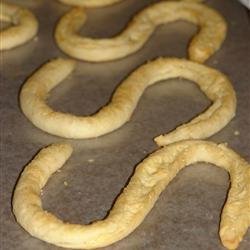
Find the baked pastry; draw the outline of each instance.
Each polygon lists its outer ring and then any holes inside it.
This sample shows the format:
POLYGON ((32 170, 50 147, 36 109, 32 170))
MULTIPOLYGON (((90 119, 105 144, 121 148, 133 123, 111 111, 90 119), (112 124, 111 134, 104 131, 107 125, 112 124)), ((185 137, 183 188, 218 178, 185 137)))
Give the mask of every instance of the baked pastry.
POLYGON ((102 7, 114 4, 125 0, 59 0, 59 2, 69 5, 77 6, 81 6, 85 7, 90 8, 102 7))
POLYGON ((27 42, 33 38, 37 34, 38 30, 38 22, 36 18, 28 9, 12 4, 0 1, 0 20, 12 23, 12 26, 0 31, 0 35, 1 39, 0 44, 0 50, 8 50, 23 44, 27 42))
MULTIPOLYGON (((124 1, 125 0, 59 0, 59 2, 69 5, 78 6, 80 6, 88 8, 92 8, 103 7, 115 4, 116 3, 124 1)), ((201 2, 204 0, 183 0, 181 1, 192 2, 201 2)))
POLYGON ((161 58, 144 65, 135 70, 127 79, 122 82, 115 91, 110 102, 96 113, 89 116, 77 116, 72 114, 55 111, 46 104, 46 100, 48 93, 72 72, 75 66, 75 62, 67 59, 56 59, 49 62, 43 66, 31 76, 23 86, 20 93, 20 103, 22 111, 31 122, 39 128, 51 134, 67 138, 72 138, 76 139, 97 137, 113 131, 121 126, 129 120, 133 113, 141 96, 147 87, 159 81, 172 78, 181 77, 189 80, 195 82, 213 103, 206 111, 198 116, 188 123, 182 125, 170 133, 156 138, 157 145, 163 145, 186 139, 205 138, 210 136, 222 129, 235 115, 236 103, 236 98, 234 90, 230 82, 227 77, 218 71, 203 65, 183 59, 171 58, 161 58))
POLYGON ((88 225, 71 224, 62 221, 49 212, 43 210, 40 195, 41 190, 48 180, 50 176, 58 170, 70 156, 72 152, 71 146, 66 144, 54 144, 40 151, 36 157, 26 166, 15 188, 13 199, 13 211, 17 221, 23 228, 33 236, 45 241, 62 247, 88 249, 96 248, 106 246, 124 238, 134 230, 143 221, 145 217, 150 211, 161 193, 182 168, 188 165, 198 162, 206 162, 211 163, 223 168, 229 172, 231 183, 226 202, 221 215, 220 230, 219 234, 223 245, 229 249, 236 249, 250 225, 250 165, 237 154, 224 145, 206 141, 193 141, 191 140, 174 143, 158 150, 149 156, 137 166, 134 174, 125 188, 115 202, 107 217, 102 220, 94 222, 88 225))
POLYGON ((198 62, 204 62, 220 48, 225 38, 227 27, 225 20, 218 12, 202 4, 191 1, 163 1, 150 6, 144 9, 136 15, 124 30, 116 36, 111 38, 96 39, 88 37, 81 36, 77 33, 85 22, 87 17, 84 8, 77 7, 73 8, 62 17, 58 23, 55 32, 55 39, 60 49, 68 55, 81 60, 96 62, 112 60, 122 58, 137 51, 143 46, 153 33, 157 26, 179 20, 184 20, 199 26, 200 30, 194 37, 189 45, 188 52, 190 60, 198 62))

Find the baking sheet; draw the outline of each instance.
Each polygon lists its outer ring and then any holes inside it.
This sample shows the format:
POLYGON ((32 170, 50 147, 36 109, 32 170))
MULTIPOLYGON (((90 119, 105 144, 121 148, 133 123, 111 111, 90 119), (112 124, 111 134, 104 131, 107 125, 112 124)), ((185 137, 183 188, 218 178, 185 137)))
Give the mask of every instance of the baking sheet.
MULTIPOLYGON (((22 114, 18 105, 18 94, 25 79, 41 65, 51 58, 66 57, 57 47, 53 40, 53 32, 57 19, 70 8, 55 1, 43 0, 31 1, 16 1, 9 2, 19 3, 32 9, 40 21, 40 30, 37 38, 23 46, 1 54, 1 184, 0 188, 1 234, 1 249, 32 250, 49 250, 61 248, 48 244, 32 237, 16 223, 11 210, 11 197, 17 179, 23 168, 41 148, 55 142, 68 141, 74 146, 74 153, 61 172, 56 174, 49 180, 42 197, 44 208, 52 212, 60 218, 73 223, 85 223, 104 218, 111 207, 114 200, 127 182, 137 164, 149 154, 157 148, 151 138, 171 130, 179 124, 190 119, 208 107, 209 102, 194 84, 184 80, 177 79, 160 82, 146 90, 130 122, 114 132, 96 139, 86 140, 67 140, 47 134, 33 126, 22 114)), ((150 213, 139 227, 130 235, 121 241, 103 249, 111 250, 126 249, 172 249, 223 249, 218 236, 218 228, 221 209, 225 201, 229 184, 228 174, 220 168, 206 164, 195 164, 182 170, 162 194, 150 213)), ((112 62, 93 64, 79 61, 76 71, 52 92, 49 102, 52 107, 62 111, 85 115, 93 113, 108 101, 115 88, 129 73, 147 61, 162 56, 186 57, 186 45, 196 31, 196 27, 186 22, 176 22, 158 28, 142 50, 126 58, 112 62)), ((220 51, 205 63, 228 74, 236 90, 238 100, 237 115, 229 125, 210 139, 217 142, 228 142, 230 146, 250 162, 250 81, 250 36, 249 17, 246 10, 236 0, 207 0, 207 4, 218 10, 227 20, 229 27, 227 38, 220 51), (235 135, 235 131, 239 131, 240 135, 235 135)), ((131 17, 145 6, 156 1, 127 0, 122 3, 108 8, 88 10, 88 20, 81 32, 93 37, 109 37, 121 31, 131 17)), ((240 245, 239 250, 250 249, 250 229, 240 245)))

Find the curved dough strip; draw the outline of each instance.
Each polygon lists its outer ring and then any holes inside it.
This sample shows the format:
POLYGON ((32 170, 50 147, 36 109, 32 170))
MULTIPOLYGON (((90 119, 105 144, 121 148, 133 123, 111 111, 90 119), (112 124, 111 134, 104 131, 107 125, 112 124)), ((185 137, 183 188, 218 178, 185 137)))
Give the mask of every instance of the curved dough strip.
POLYGON ((88 8, 93 8, 102 7, 114 4, 125 0, 59 0, 59 2, 69 5, 78 6, 80 6, 88 8))
POLYGON ((127 186, 120 195, 106 218, 88 225, 70 224, 62 221, 49 212, 43 210, 40 196, 40 192, 51 175, 57 171, 71 155, 72 151, 71 145, 63 144, 54 144, 40 151, 33 161, 26 166, 15 188, 13 200, 13 210, 17 220, 25 230, 35 237, 45 241, 62 247, 88 249, 102 247, 113 243, 125 237, 130 233, 138 226, 153 207, 160 194, 181 169, 190 164, 198 162, 206 162, 214 164, 227 170, 230 174, 231 184, 227 199, 222 212, 220 226, 220 234, 221 240, 224 246, 230 249, 236 248, 246 232, 250 224, 250 165, 238 155, 224 145, 218 145, 212 142, 198 141, 182 141, 167 146, 155 152, 138 165, 135 172, 127 186))
MULTIPOLYGON (((69 5, 78 6, 80 6, 88 8, 93 8, 102 7, 110 5, 120 2, 125 0, 59 0, 59 2, 69 5)), ((204 0, 183 0, 181 1, 192 2, 201 2, 204 0)))
POLYGON ((56 28, 55 35, 56 42, 62 51, 75 58, 95 62, 112 60, 124 57, 140 49, 146 42, 153 33, 157 26, 167 23, 179 20, 183 20, 188 21, 199 26, 201 31, 193 38, 189 46, 189 56, 192 61, 203 62, 218 50, 225 38, 227 26, 222 16, 214 10, 202 4, 182 1, 183 2, 160 2, 150 6, 138 13, 129 24, 125 30, 118 35, 112 38, 102 39, 95 39, 81 36, 77 33, 85 22, 87 17, 84 9, 79 7, 71 10, 61 18, 56 28))
POLYGON ((38 22, 36 18, 28 9, 20 7, 16 5, 5 3, 1 1, 0 4, 0 20, 10 22, 15 25, 1 31, 0 32, 1 41, 0 42, 0 50, 8 50, 23 44, 30 40, 37 34, 38 30, 38 22))
POLYGON ((235 93, 231 84, 225 75, 204 65, 182 59, 168 58, 162 58, 148 63, 138 68, 125 80, 120 85, 114 93, 110 102, 96 113, 90 116, 76 116, 71 114, 58 112, 50 108, 46 103, 46 99, 50 91, 56 86, 74 69, 75 65, 74 60, 56 59, 46 64, 29 78, 22 88, 20 96, 20 102, 23 112, 32 123, 39 128, 51 134, 68 138, 91 138, 103 135, 112 131, 120 127, 129 120, 142 94, 147 87, 159 81, 171 78, 182 77, 191 81, 195 82, 213 103, 205 112, 198 116, 190 122, 179 127, 170 133, 156 138, 157 145, 163 145, 185 139, 205 138, 210 136, 222 129, 235 115, 236 103, 235 93))

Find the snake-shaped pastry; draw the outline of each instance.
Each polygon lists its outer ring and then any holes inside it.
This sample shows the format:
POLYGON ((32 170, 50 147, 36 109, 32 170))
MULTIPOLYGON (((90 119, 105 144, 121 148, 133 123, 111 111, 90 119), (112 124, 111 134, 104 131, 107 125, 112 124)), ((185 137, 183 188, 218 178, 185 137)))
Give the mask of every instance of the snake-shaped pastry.
POLYGON ((250 225, 250 165, 238 155, 224 145, 206 141, 191 141, 193 140, 174 143, 158 150, 149 156, 141 163, 137 167, 134 174, 128 184, 115 202, 113 207, 106 218, 88 225, 72 224, 62 221, 49 212, 43 210, 40 195, 41 190, 45 185, 51 175, 57 171, 65 162, 70 156, 72 152, 71 146, 66 144, 55 144, 41 150, 39 154, 26 166, 15 188, 13 199, 13 209, 16 219, 21 226, 33 236, 45 241, 62 247, 88 249, 96 248, 106 246, 124 238, 134 230, 143 220, 153 207, 160 194, 181 169, 191 164, 199 162, 206 162, 211 163, 223 168, 229 172, 231 183, 227 199, 221 215, 220 230, 219 234, 222 242, 225 247, 229 249, 236 249, 250 225))
POLYGON ((85 22, 87 17, 84 9, 79 7, 74 8, 65 14, 60 20, 56 28, 55 35, 56 42, 62 51, 75 58, 95 62, 112 60, 124 57, 139 50, 146 42, 153 33, 157 26, 179 20, 184 20, 200 26, 200 31, 194 37, 191 42, 188 49, 190 59, 199 62, 203 62, 206 60, 219 49, 225 37, 227 26, 223 18, 219 13, 203 4, 192 2, 165 1, 157 3, 146 8, 137 14, 123 31, 115 37, 102 39, 97 39, 81 36, 77 33, 85 22))
POLYGON ((179 140, 190 139, 205 138, 210 136, 222 129, 235 115, 236 103, 236 98, 234 90, 230 82, 227 77, 218 71, 201 64, 182 59, 172 58, 161 58, 143 65, 137 69, 125 80, 120 85, 114 93, 110 102, 96 113, 89 116, 77 116, 72 114, 55 111, 46 104, 46 99, 50 91, 72 72, 75 66, 75 62, 71 60, 61 59, 56 59, 44 65, 29 78, 21 90, 20 97, 20 103, 22 111, 31 122, 39 128, 51 134, 68 138, 91 138, 103 135, 112 131, 120 127, 129 120, 140 98, 147 87, 162 80, 179 77, 195 82, 206 95, 213 103, 206 111, 198 116, 188 123, 180 126, 168 134, 159 136, 155 139, 158 145, 165 145, 179 140))
POLYGON ((0 31, 0 50, 8 50, 23 44, 30 40, 37 34, 38 30, 38 22, 36 18, 28 9, 11 4, 0 1, 0 20, 12 23, 12 26, 0 31))
MULTIPOLYGON (((124 1, 125 0, 59 0, 59 2, 69 5, 78 6, 80 6, 88 8, 94 8, 107 6, 112 5, 116 3, 124 1)), ((181 1, 192 2, 201 2, 204 0, 183 0, 181 1)))

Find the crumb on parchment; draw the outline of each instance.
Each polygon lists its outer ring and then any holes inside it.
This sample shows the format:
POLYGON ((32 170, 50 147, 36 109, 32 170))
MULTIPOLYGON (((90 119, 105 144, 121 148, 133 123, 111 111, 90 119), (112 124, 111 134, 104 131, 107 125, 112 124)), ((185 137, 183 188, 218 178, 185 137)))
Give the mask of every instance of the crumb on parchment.
POLYGON ((236 131, 235 129, 234 134, 236 136, 240 135, 240 133, 237 129, 236 131))

